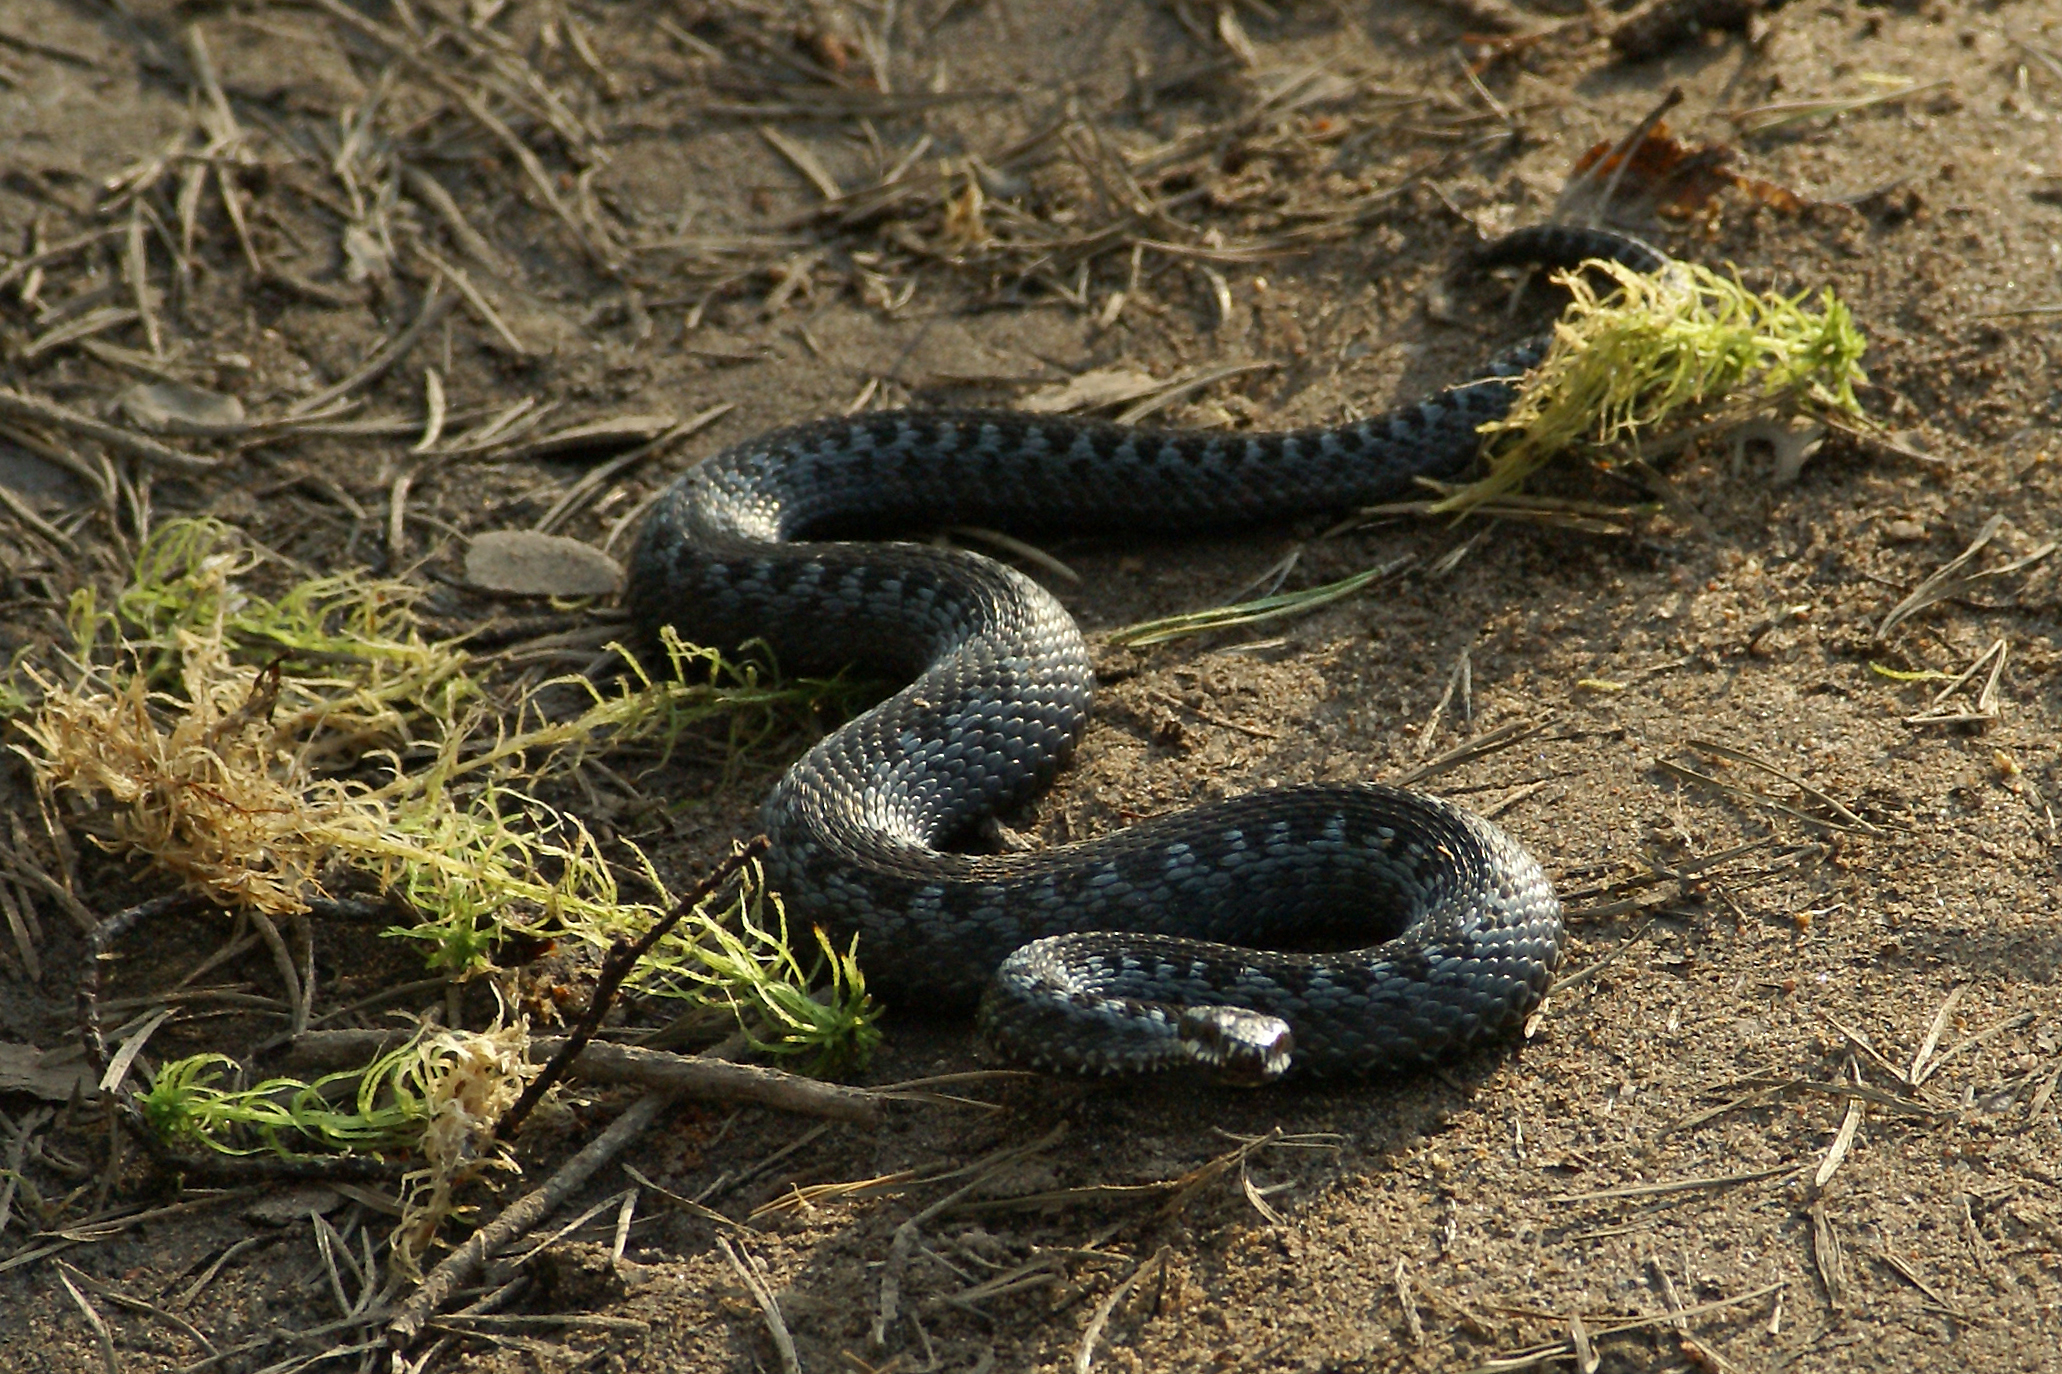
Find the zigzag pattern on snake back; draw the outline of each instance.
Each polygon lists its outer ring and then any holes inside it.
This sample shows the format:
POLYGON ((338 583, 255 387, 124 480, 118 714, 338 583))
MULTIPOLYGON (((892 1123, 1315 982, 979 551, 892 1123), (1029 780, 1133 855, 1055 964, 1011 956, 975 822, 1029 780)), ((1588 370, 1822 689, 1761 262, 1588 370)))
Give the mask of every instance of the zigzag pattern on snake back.
MULTIPOLYGON (((1563 942, 1559 904, 1536 861, 1495 825, 1436 799, 1370 783, 1284 787, 1217 802, 1065 847, 987 856, 947 849, 983 820, 1038 795, 1068 762, 1086 724, 1094 676, 1083 636, 1061 604, 1027 575, 977 554, 908 543, 833 542, 836 537, 974 523, 1016 530, 1188 531, 1356 507, 1408 490, 1416 476, 1455 477, 1476 459, 1479 425, 1506 412, 1538 343, 1501 355, 1475 380, 1356 424, 1283 433, 1181 433, 999 411, 885 412, 783 428, 703 461, 658 501, 634 555, 626 599, 638 625, 725 649, 763 639, 786 671, 819 672, 855 666, 913 682, 810 748, 763 804, 770 880, 796 914, 843 937, 855 932, 871 987, 921 1006, 980 1007, 984 1034, 1007 1057, 1045 1069, 1106 1074, 1198 1065, 1231 1082, 1262 1082, 1283 1074, 1362 1072, 1448 1056, 1513 1029, 1544 995, 1563 942)), ((1520 231, 1477 251, 1477 261, 1567 264, 1604 256, 1650 272, 1668 264, 1658 250, 1614 234, 1549 227, 1520 231)))

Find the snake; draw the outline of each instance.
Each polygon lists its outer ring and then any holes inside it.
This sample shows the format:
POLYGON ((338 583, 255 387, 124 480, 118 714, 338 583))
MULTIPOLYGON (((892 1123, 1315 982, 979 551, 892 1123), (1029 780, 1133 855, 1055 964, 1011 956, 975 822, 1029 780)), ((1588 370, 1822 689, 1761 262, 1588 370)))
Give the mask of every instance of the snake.
MULTIPOLYGON (((1073 757, 1087 724, 1096 674, 1087 640, 1060 600, 1023 571, 975 552, 887 537, 967 525, 1024 533, 1176 535, 1352 509, 1410 491, 1417 478, 1462 476, 1479 457, 1481 425, 1505 414, 1546 343, 1535 339, 1497 354, 1470 379, 1386 412, 1335 426, 1278 432, 1159 429, 998 409, 880 410, 771 430, 705 458, 656 498, 628 563, 623 604, 649 642, 667 625, 685 642, 725 649, 751 644, 788 673, 860 671, 906 685, 822 737, 786 771, 761 806, 767 881, 794 914, 856 947, 869 986, 892 1005, 976 1014, 984 1041, 1007 1062, 1078 1076, 1192 1071, 1228 1084, 1259 1085, 1284 1077, 1368 1075, 1446 1061, 1514 1032, 1543 999, 1563 953, 1560 903, 1538 861, 1500 827, 1448 801, 1371 781, 1275 786, 1149 819, 1094 838, 1042 848, 980 852, 978 832, 1047 789, 1073 757)), ((1569 266, 1604 257, 1647 272, 1670 263, 1656 248, 1609 231, 1535 225, 1477 247, 1473 263, 1569 266)))

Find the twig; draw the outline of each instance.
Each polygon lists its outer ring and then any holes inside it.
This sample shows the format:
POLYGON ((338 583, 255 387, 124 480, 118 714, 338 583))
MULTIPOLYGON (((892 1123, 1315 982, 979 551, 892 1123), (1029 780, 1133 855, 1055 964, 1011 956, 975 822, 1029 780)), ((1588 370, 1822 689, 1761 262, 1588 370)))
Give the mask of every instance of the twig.
POLYGON ((617 939, 604 959, 586 1011, 546 1066, 529 1082, 520 1098, 496 1124, 494 1137, 508 1139, 556 1082, 563 1078, 574 1060, 586 1048, 622 983, 641 960, 678 922, 717 892, 749 863, 765 853, 771 844, 767 837, 759 834, 724 859, 636 942, 617 939))
MULTIPOLYGON (((877 1122, 886 1092, 824 1082, 773 1068, 609 1042, 589 1042, 572 1061, 568 1073, 584 1082, 634 1085, 700 1099, 755 1102, 774 1109, 868 1125, 877 1122)), ((291 1039, 291 1060, 300 1066, 335 1069, 363 1064, 406 1040, 401 1032, 370 1030, 311 1031, 291 1039)), ((559 1037, 535 1037, 527 1045, 532 1058, 559 1055, 568 1041, 559 1037)))
POLYGON ((636 1100, 610 1127, 564 1164, 544 1185, 510 1205, 491 1223, 483 1227, 427 1275, 420 1286, 397 1308, 385 1331, 390 1348, 405 1350, 448 1297, 478 1274, 488 1259, 534 1226, 581 1186, 603 1165, 630 1145, 671 1103, 672 1095, 653 1091, 636 1100))

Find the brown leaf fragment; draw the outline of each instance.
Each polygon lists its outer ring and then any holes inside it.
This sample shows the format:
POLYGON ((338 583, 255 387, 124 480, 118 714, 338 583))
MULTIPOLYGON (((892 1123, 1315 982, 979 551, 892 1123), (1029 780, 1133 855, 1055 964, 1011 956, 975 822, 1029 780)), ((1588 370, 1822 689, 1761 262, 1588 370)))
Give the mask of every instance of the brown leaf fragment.
POLYGON ((1722 144, 1688 144, 1672 136, 1665 122, 1657 121, 1648 135, 1626 153, 1616 153, 1613 142, 1599 142, 1582 155, 1571 170, 1571 180, 1584 177, 1604 183, 1615 178, 1621 193, 1650 200, 1655 214, 1685 219, 1703 212, 1728 187, 1740 191, 1751 202, 1786 213, 1799 213, 1811 202, 1779 185, 1734 171, 1731 165, 1739 155, 1737 148, 1722 144))

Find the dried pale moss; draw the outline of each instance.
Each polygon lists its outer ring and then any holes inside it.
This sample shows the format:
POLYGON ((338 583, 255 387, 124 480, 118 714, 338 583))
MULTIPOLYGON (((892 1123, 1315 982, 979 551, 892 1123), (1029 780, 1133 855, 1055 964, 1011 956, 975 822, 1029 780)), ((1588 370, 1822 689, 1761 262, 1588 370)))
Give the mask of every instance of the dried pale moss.
MULTIPOLYGON (((54 663, 26 671, 41 699, 19 720, 17 749, 71 824, 111 851, 140 856, 218 905, 279 915, 305 910, 335 865, 370 873, 421 913, 418 923, 392 933, 419 942, 430 965, 462 977, 491 969, 494 950, 510 932, 544 933, 599 954, 620 936, 641 934, 673 904, 654 866, 633 844, 621 844, 652 901, 625 899, 614 860, 581 821, 543 801, 537 788, 608 748, 667 753, 692 729, 721 721, 732 762, 798 712, 842 705, 853 689, 841 682, 773 683, 714 652, 668 640, 670 677, 651 677, 639 666, 610 686, 563 679, 520 696, 504 715, 490 710, 462 646, 422 638, 405 585, 354 576, 291 579, 276 600, 251 589, 262 560, 223 525, 199 520, 169 526, 142 552, 132 581, 105 610, 84 596, 72 608, 77 647, 63 679, 54 663), (588 703, 570 717, 545 709, 545 695, 577 684, 588 703)), ((633 982, 657 995, 691 999, 739 1023, 757 1043, 827 1069, 862 1060, 875 1042, 871 1006, 849 950, 804 968, 788 947, 784 916, 755 869, 729 909, 692 913, 633 982)))
POLYGON ((1435 509, 1461 512, 1515 489, 1553 455, 1572 450, 1606 463, 1632 456, 1689 424, 1736 423, 1761 413, 1860 414, 1853 387, 1867 380, 1859 364, 1866 344, 1848 309, 1829 289, 1812 295, 1755 294, 1731 278, 1687 262, 1647 275, 1613 262, 1593 262, 1555 278, 1572 293, 1544 360, 1524 378, 1517 402, 1505 417, 1482 427, 1488 440, 1489 472, 1441 501, 1435 509), (1614 288, 1599 292, 1586 273, 1607 275, 1614 288))
POLYGON ((46 793, 87 803, 91 810, 68 813, 97 843, 113 851, 144 855, 188 888, 225 907, 245 906, 272 915, 301 911, 331 855, 374 839, 379 821, 362 808, 360 795, 344 782, 309 775, 292 762, 299 740, 284 730, 276 717, 281 675, 229 662, 222 641, 182 630, 177 632, 175 690, 152 690, 144 673, 89 673, 73 686, 58 686, 27 670, 44 697, 32 717, 16 722, 28 745, 17 745, 46 793))

